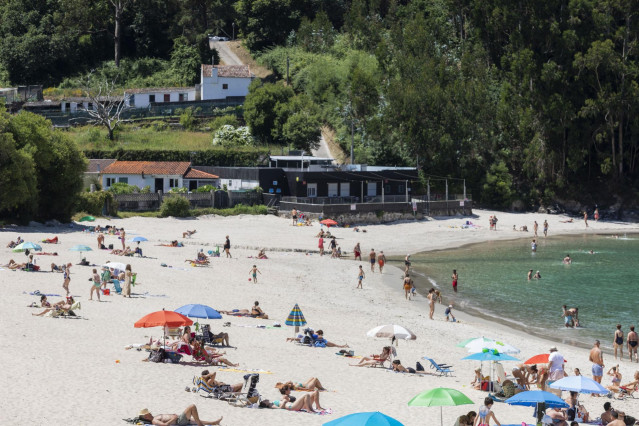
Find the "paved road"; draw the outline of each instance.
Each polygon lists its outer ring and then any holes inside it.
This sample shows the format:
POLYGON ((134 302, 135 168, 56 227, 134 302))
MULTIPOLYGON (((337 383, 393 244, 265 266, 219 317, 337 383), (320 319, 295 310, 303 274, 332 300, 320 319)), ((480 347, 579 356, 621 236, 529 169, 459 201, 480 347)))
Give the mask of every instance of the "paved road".
POLYGON ((238 58, 236 54, 231 50, 227 42, 222 41, 218 41, 213 43, 213 47, 218 51, 220 58, 220 62, 226 65, 243 65, 242 61, 238 58))
POLYGON ((314 150, 312 150, 312 155, 316 157, 329 158, 333 158, 330 152, 330 151, 329 147, 324 138, 322 134, 320 139, 320 143, 318 149, 314 150))

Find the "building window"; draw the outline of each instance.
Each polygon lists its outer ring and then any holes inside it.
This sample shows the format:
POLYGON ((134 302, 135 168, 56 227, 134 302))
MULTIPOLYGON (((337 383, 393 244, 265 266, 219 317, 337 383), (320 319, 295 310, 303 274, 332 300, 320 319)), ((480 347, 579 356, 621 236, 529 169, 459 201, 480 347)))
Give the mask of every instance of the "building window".
POLYGON ((120 177, 118 180, 119 183, 124 183, 128 184, 128 177, 120 177))
POLYGON ((169 187, 172 188, 178 187, 178 179, 169 179, 169 187))
POLYGON ((179 102, 188 101, 188 93, 180 93, 179 96, 179 102))
POLYGON ((156 99, 155 101, 155 95, 149 95, 149 102, 151 103, 155 103, 156 99))
POLYGON ((391 192, 391 185, 387 184, 384 186, 384 190, 386 194, 392 193, 391 192))
POLYGON ((164 94, 164 102, 170 102, 170 94, 164 94))
POLYGON ((66 111, 70 111, 71 107, 71 103, 65 103, 65 109, 66 111))
POLYGON ((398 193, 400 194, 404 194, 405 190, 405 185, 401 184, 402 185, 398 185, 398 193))
POLYGON ((135 95, 130 95, 129 98, 129 106, 134 106, 135 104, 135 95))
POLYGON ((223 84, 222 87, 223 90, 227 90, 228 88, 228 84, 223 84))
POLYGON ((107 188, 110 187, 115 180, 114 178, 106 178, 106 186, 107 188))

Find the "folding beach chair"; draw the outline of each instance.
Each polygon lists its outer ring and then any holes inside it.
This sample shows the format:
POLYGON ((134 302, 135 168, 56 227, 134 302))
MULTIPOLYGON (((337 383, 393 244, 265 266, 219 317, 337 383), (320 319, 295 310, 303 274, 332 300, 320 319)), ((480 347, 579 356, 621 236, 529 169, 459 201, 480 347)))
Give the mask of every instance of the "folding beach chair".
POLYGON ((437 373, 441 376, 447 376, 452 375, 453 371, 451 365, 444 364, 440 364, 436 363, 433 359, 425 357, 422 358, 428 361, 429 361, 431 365, 431 369, 435 369, 437 373))
POLYGON ((203 324, 202 327, 202 331, 201 340, 204 345, 213 346, 222 346, 224 339, 221 337, 213 338, 211 333, 209 324, 203 324))

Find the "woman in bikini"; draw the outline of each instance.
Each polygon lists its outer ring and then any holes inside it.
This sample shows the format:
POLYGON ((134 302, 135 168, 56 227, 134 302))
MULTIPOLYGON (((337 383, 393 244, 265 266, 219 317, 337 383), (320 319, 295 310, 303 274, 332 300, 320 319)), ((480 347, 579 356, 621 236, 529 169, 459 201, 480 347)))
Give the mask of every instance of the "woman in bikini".
POLYGON ((268 319, 268 317, 259 306, 259 302, 255 301, 253 306, 251 310, 251 314, 250 315, 256 318, 268 319))
MULTIPOLYGON (((43 316, 49 312, 54 311, 63 311, 67 312, 72 308, 70 307, 74 304, 74 300, 72 296, 70 296, 65 300, 63 300, 52 305, 48 304, 45 296, 45 301, 48 307, 42 312, 38 314, 31 314, 34 316, 43 316)), ((45 307, 44 303, 42 307, 45 307)))
POLYGON ((94 291, 97 295, 97 298, 99 302, 100 300, 100 292, 101 280, 100 276, 97 272, 97 269, 93 269, 93 275, 92 279, 93 283, 90 290, 90 299, 88 300, 94 300, 92 299, 94 291))
POLYGON ((314 404, 316 409, 321 411, 325 409, 319 403, 319 391, 316 390, 308 394, 306 394, 297 399, 292 402, 291 401, 290 393, 292 389, 288 385, 279 390, 282 395, 281 399, 273 401, 273 405, 278 408, 293 411, 305 410, 310 413, 317 412, 313 407, 314 404))
POLYGON ((70 267, 73 265, 70 263, 68 263, 64 271, 64 277, 63 275, 64 280, 62 288, 66 291, 66 295, 69 296, 70 292, 69 293, 70 275, 70 267))
POLYGON ((478 411, 478 415, 475 419, 474 426, 489 426, 491 418, 495 423, 496 425, 501 426, 500 422, 496 418, 494 414, 491 409, 494 402, 491 397, 486 397, 484 400, 484 405, 480 407, 478 411))
POLYGON ((616 386, 614 385, 609 386, 608 389, 615 393, 621 392, 621 390, 625 390, 626 391, 631 392, 639 386, 639 371, 635 371, 633 378, 633 381, 630 382, 623 385, 617 384, 616 386))
POLYGON ((370 357, 364 357, 356 364, 348 364, 351 366, 370 366, 386 362, 390 358, 392 349, 391 346, 385 346, 381 354, 379 355, 370 355, 370 357))
POLYGON ((618 366, 617 364, 617 366, 613 366, 607 373, 608 376, 611 376, 611 385, 606 387, 613 392, 615 388, 617 392, 619 391, 619 387, 621 382, 622 376, 619 371, 618 366))
POLYGON ((305 383, 299 382, 294 382, 290 381, 285 383, 278 383, 274 386, 281 390, 285 385, 292 389, 298 391, 312 391, 316 390, 320 391, 324 391, 326 390, 321 384, 318 378, 313 377, 304 382, 305 383))

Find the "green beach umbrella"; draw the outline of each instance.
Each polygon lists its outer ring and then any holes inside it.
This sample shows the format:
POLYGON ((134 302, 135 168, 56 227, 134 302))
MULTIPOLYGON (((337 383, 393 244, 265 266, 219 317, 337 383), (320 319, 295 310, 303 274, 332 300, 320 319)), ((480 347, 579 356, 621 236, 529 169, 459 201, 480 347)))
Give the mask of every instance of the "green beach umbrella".
POLYGON ((303 314, 297 303, 296 303, 286 320, 284 324, 291 326, 295 326, 295 333, 299 332, 299 327, 307 324, 303 314))
POLYGON ((436 388, 421 393, 417 395, 408 402, 408 406, 424 406, 429 407, 440 406, 440 417, 441 425, 443 425, 443 406, 455 406, 473 404, 473 401, 461 392, 454 389, 446 388, 436 388))
POLYGON ((90 216, 85 216, 80 219, 79 222, 83 222, 88 221, 92 222, 96 220, 95 219, 94 217, 89 215, 90 216))

